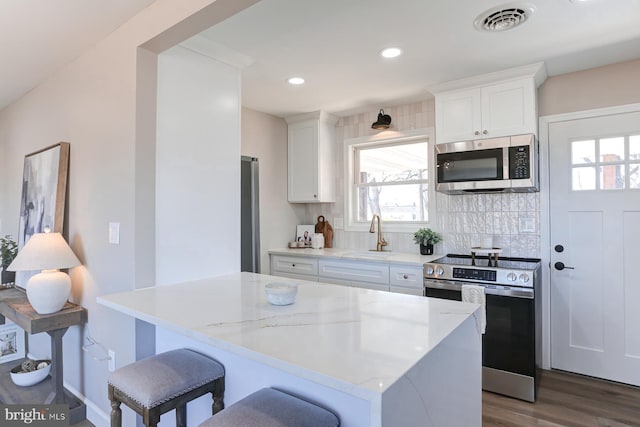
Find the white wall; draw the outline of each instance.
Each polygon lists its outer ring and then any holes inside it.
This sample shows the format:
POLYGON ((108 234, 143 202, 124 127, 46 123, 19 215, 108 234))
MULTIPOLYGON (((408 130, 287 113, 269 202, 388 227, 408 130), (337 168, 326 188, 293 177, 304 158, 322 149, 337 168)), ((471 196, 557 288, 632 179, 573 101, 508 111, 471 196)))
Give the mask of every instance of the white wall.
POLYGON ((291 204, 287 202, 287 124, 283 119, 243 107, 242 112, 242 140, 241 147, 242 155, 259 158, 259 188, 261 272, 268 275, 270 270, 268 250, 285 247, 295 236, 296 225, 304 222, 305 206, 300 204, 291 204))
MULTIPOLYGON (((98 427, 108 425, 109 406, 106 390, 108 372, 106 361, 93 360, 92 356, 103 357, 99 350, 91 355, 82 351, 81 346, 88 332, 107 348, 115 350, 117 367, 135 360, 136 337, 133 319, 96 304, 95 299, 100 295, 131 290, 154 283, 135 281, 152 277, 155 254, 148 246, 152 239, 145 227, 153 226, 154 199, 150 194, 155 192, 152 167, 147 162, 153 155, 154 112, 152 102, 137 95, 142 87, 149 93, 149 83, 154 81, 153 55, 182 41, 252 4, 258 0, 157 0, 84 54, 52 75, 22 98, 0 112, 0 220, 3 233, 17 234, 23 161, 26 154, 60 141, 70 142, 71 148, 67 215, 69 241, 84 265, 72 270, 72 300, 88 308, 88 326, 70 328, 64 338, 64 379, 68 386, 87 398, 89 419, 98 427), (121 223, 120 245, 108 245, 108 222, 121 223)), ((46 333, 30 337, 30 351, 37 355, 48 356, 50 349, 46 333)), ((197 165, 210 165, 210 158, 197 158, 197 165)), ((239 144, 233 155, 239 157, 239 144)), ((200 235, 189 236, 193 242, 200 235)))
POLYGON ((163 284, 208 277, 240 270, 240 72, 235 68, 181 47, 176 47, 158 56, 158 102, 156 186, 156 284, 163 284))

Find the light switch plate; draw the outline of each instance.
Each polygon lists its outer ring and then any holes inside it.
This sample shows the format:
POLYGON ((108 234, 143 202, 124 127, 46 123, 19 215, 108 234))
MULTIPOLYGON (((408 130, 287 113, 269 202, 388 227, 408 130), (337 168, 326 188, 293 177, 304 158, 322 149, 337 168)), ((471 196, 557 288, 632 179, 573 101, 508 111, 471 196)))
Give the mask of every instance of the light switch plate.
POLYGON ((109 225, 109 243, 118 245, 120 242, 120 223, 116 222, 110 222, 109 225))

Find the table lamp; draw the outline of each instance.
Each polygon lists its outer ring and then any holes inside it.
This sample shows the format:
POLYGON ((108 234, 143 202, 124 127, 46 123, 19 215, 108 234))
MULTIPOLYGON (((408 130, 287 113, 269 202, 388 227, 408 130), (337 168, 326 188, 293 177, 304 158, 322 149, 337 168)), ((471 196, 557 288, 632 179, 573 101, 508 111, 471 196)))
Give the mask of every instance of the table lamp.
POLYGON ((69 297, 71 289, 71 280, 68 274, 57 270, 61 268, 70 268, 81 264, 78 259, 60 233, 52 233, 47 232, 34 234, 27 242, 6 270, 13 271, 24 271, 41 270, 41 272, 31 277, 26 284, 27 298, 36 312, 40 314, 47 314, 54 313, 62 309, 69 297))

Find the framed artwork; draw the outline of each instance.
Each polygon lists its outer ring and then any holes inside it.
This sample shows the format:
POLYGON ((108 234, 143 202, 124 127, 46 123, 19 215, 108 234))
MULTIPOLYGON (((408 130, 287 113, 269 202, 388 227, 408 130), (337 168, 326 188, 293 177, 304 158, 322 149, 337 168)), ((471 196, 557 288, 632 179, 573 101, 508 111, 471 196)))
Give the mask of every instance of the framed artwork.
POLYGON ((25 335, 24 330, 19 327, 15 324, 11 323, 11 324, 0 325, 0 363, 2 363, 26 357, 25 356, 25 335))
POLYGON ((296 242, 304 242, 306 246, 311 246, 311 238, 315 231, 315 225, 298 225, 296 231, 296 242))
MULTIPOLYGON (((63 227, 69 160, 69 143, 61 142, 25 156, 23 175, 18 238, 18 251, 22 248, 33 234, 41 232, 48 228, 53 232, 62 232, 63 227)), ((29 278, 39 271, 22 271, 16 273, 16 285, 24 288, 29 278)))

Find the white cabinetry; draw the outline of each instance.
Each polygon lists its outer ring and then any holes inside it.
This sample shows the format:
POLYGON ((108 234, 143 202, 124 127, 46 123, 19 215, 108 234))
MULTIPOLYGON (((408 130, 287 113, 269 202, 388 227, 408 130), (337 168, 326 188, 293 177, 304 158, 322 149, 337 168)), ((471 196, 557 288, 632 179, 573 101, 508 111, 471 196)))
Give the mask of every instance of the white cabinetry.
POLYGON ((378 290, 389 291, 389 267, 387 264, 362 262, 354 261, 331 260, 320 259, 318 265, 318 278, 320 282, 326 282, 339 284, 343 284, 351 286, 378 290))
POLYGON ((314 281, 318 281, 318 258, 277 256, 272 255, 270 269, 272 275, 304 280, 314 281))
POLYGON ((536 89, 546 76, 542 64, 524 67, 453 82, 445 83, 434 88, 436 113, 436 142, 440 143, 489 138, 528 133, 537 134, 537 112, 536 89))
POLYGON ((391 264, 383 262, 372 262, 349 259, 350 260, 331 258, 300 256, 291 256, 271 254, 271 275, 307 280, 378 290, 423 296, 423 271, 421 265, 405 264, 391 264))
POLYGON ((300 115, 287 118, 288 128, 288 201, 294 203, 335 202, 335 124, 338 118, 319 111, 312 113, 300 115))
POLYGON ((396 266, 392 265, 389 267, 390 271, 390 292, 402 293, 421 296, 424 295, 423 272, 422 267, 404 266, 396 266))

